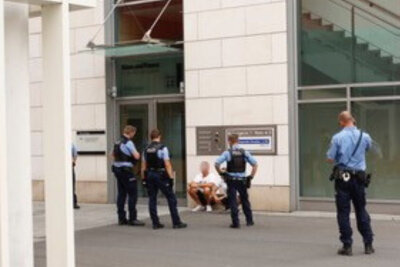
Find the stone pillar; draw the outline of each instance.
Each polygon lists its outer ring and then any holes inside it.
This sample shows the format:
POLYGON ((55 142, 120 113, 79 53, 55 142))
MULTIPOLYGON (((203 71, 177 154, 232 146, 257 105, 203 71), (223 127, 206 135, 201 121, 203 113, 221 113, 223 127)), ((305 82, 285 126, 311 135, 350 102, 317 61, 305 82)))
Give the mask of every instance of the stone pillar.
POLYGON ((6 146, 7 142, 6 127, 6 103, 5 80, 5 70, 4 37, 4 1, 0 1, 0 266, 9 267, 9 263, 8 224, 8 219, 7 178, 7 150, 6 146))
POLYGON ((43 95, 44 165, 45 187, 47 266, 68 267, 75 267, 73 211, 71 157, 71 125, 70 80, 69 25, 69 14, 68 1, 63 0, 62 3, 42 6, 43 52, 43 62, 44 74, 43 95))
POLYGON ((9 227, 9 240, 10 266, 33 267, 33 230, 32 207, 31 152, 30 123, 30 104, 28 56, 29 45, 28 18, 29 20, 28 5, 19 3, 6 2, 4 15, 5 19, 5 52, 6 66, 5 70, 6 84, 6 111, 7 157, 8 201, 9 227))

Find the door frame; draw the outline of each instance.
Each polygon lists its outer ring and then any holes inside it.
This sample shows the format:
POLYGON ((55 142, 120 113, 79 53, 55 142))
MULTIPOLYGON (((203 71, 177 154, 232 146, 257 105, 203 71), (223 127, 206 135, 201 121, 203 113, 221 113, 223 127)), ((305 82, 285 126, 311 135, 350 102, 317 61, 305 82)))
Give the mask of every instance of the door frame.
MULTIPOLYGON (((181 103, 185 104, 185 98, 184 94, 170 94, 168 95, 157 95, 145 96, 123 97, 118 98, 114 99, 115 106, 115 110, 112 123, 110 123, 114 139, 119 138, 121 125, 120 120, 120 112, 121 106, 130 105, 148 105, 148 133, 157 126, 157 103, 181 103)), ((112 173, 111 172, 108 181, 108 203, 115 203, 116 198, 117 194, 117 185, 112 173)), ((117 140, 111 140, 113 144, 117 140)), ((186 144, 186 138, 184 141, 186 144)), ((186 160, 186 157, 183 159, 186 160)))

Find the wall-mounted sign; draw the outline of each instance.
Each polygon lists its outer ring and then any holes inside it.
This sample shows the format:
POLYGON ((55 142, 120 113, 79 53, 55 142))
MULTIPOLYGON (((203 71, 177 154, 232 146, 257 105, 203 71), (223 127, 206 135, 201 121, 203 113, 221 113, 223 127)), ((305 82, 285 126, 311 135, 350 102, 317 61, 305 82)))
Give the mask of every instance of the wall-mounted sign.
POLYGON ((215 127, 197 127, 196 132, 197 138, 197 155, 218 155, 228 148, 227 138, 229 134, 239 134, 239 143, 241 147, 257 155, 276 155, 277 153, 276 149, 277 145, 276 137, 277 135, 277 129, 275 125, 269 126, 237 126, 215 127))
POLYGON ((225 131, 224 127, 198 127, 196 132, 197 136, 197 155, 218 155, 222 153, 225 149, 225 131))
POLYGON ((262 126, 258 127, 235 127, 226 129, 225 133, 227 138, 229 134, 239 134, 239 143, 241 147, 255 154, 264 155, 276 155, 276 126, 262 126))
POLYGON ((79 131, 77 132, 76 141, 76 145, 78 150, 78 154, 81 155, 102 155, 106 154, 107 146, 106 135, 105 131, 79 131))

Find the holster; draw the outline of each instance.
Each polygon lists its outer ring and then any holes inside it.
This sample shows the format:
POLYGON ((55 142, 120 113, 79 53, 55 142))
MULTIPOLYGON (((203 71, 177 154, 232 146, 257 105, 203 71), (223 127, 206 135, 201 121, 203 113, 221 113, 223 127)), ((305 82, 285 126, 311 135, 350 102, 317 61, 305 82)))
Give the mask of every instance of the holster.
POLYGON ((363 172, 361 173, 361 172, 355 175, 358 180, 363 184, 366 186, 364 187, 369 187, 370 183, 371 183, 372 175, 373 174, 363 172))
POLYGON ((254 179, 250 176, 249 176, 247 177, 246 178, 246 186, 249 190, 250 189, 252 184, 252 179, 254 179))
POLYGON ((336 165, 336 166, 333 167, 331 175, 329 176, 329 180, 331 181, 340 180, 343 174, 343 171, 339 168, 340 167, 336 165))

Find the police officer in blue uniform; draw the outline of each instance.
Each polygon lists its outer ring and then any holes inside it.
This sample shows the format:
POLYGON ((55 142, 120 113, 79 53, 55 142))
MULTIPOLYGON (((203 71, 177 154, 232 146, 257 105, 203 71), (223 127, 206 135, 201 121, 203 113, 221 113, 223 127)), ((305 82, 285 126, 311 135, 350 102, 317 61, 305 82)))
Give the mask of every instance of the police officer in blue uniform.
POLYGON ((77 147, 73 144, 72 143, 71 149, 72 163, 73 189, 73 205, 74 209, 80 209, 80 207, 78 204, 77 196, 76 191, 76 175, 75 168, 77 160, 78 154, 77 147))
POLYGON ((161 191, 165 196, 167 200, 171 217, 172 219, 173 228, 176 229, 186 228, 187 224, 182 222, 179 215, 177 207, 177 200, 173 190, 173 172, 168 149, 166 146, 161 143, 161 132, 157 129, 153 129, 150 135, 151 142, 144 151, 142 162, 142 176, 149 195, 149 211, 154 230, 164 228, 164 226, 160 221, 157 212, 157 199, 158 191, 161 191))
POLYGON ((250 186, 251 181, 255 175, 258 167, 257 162, 253 156, 247 151, 241 148, 238 143, 240 137, 236 134, 230 134, 228 137, 228 141, 230 148, 226 151, 216 160, 215 166, 217 171, 224 179, 227 183, 228 189, 228 200, 231 213, 232 223, 229 227, 234 228, 240 228, 239 214, 237 200, 237 193, 239 193, 242 205, 243 211, 245 215, 247 223, 247 226, 253 226, 254 224, 252 212, 248 194, 248 189, 250 186), (246 171, 246 164, 248 163, 252 166, 252 170, 250 176, 247 176, 246 171), (222 170, 220 165, 227 161, 227 167, 226 171, 222 170))
POLYGON ((117 203, 118 220, 120 225, 143 226, 145 225, 142 221, 137 220, 137 212, 136 208, 137 196, 137 179, 134 173, 133 168, 138 161, 140 156, 132 140, 136 133, 136 128, 128 124, 124 129, 121 139, 114 144, 113 154, 114 162, 112 168, 112 170, 117 180, 117 186, 118 190, 117 203), (126 218, 125 205, 128 196, 129 220, 126 218))
POLYGON ((368 134, 358 129, 355 125, 355 120, 350 112, 345 111, 339 114, 339 124, 343 129, 338 133, 333 136, 330 147, 327 153, 328 161, 335 164, 334 170, 330 178, 335 181, 336 198, 337 216, 337 220, 339 225, 340 237, 343 247, 339 249, 338 254, 352 256, 352 230, 350 222, 351 202, 353 202, 357 221, 357 227, 362 236, 365 247, 365 254, 370 254, 374 253, 373 242, 373 233, 371 228, 370 217, 366 209, 366 196, 365 189, 369 182, 368 176, 366 173, 366 162, 365 155, 372 145, 372 139, 368 134))

